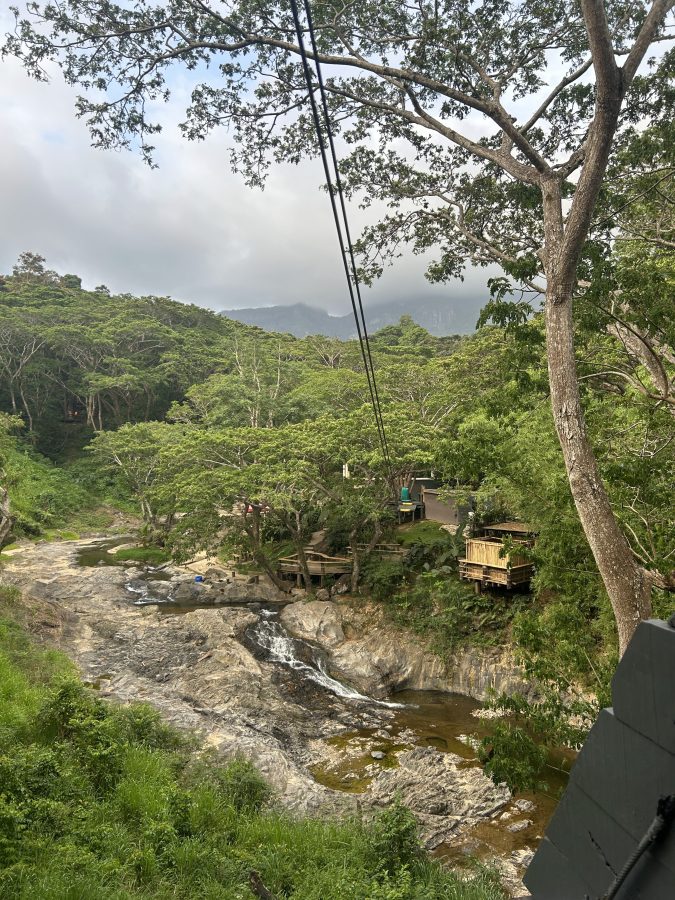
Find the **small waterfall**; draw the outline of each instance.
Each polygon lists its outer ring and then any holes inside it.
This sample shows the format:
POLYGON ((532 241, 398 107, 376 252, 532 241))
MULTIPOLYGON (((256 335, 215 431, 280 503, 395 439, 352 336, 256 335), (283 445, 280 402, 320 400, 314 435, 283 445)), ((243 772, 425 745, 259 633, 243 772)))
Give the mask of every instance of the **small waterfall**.
POLYGON ((270 661, 278 663, 291 669, 343 699, 368 703, 393 708, 402 708, 404 704, 376 700, 360 693, 330 676, 325 669, 325 664, 319 652, 309 644, 292 639, 278 621, 276 612, 262 609, 259 621, 249 632, 251 638, 261 649, 265 650, 270 661), (299 659, 296 648, 299 643, 306 649, 309 662, 299 659))
POLYGON ((137 599, 134 599, 133 606, 146 606, 151 605, 158 606, 173 603, 171 596, 163 597, 158 597, 151 594, 146 584, 139 585, 138 580, 136 583, 132 582, 125 583, 125 589, 132 594, 137 595, 137 599))

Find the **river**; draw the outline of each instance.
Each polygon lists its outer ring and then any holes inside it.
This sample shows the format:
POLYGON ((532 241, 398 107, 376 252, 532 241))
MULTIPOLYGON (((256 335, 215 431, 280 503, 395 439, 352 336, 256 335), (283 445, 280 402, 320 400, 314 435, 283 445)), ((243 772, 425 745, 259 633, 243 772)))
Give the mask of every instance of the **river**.
MULTIPOLYGON (((440 795, 458 827, 450 829, 451 839, 437 838, 427 845, 457 865, 470 857, 512 859, 518 874, 542 834, 565 775, 552 769, 547 773, 548 791, 511 797, 497 791, 483 775, 474 749, 491 724, 480 716, 481 703, 466 696, 436 691, 402 691, 373 697, 350 682, 348 670, 336 677, 329 648, 288 634, 277 605, 267 605, 264 599, 219 607, 183 607, 170 601, 177 583, 195 577, 169 570, 128 568, 109 552, 130 539, 121 537, 108 542, 32 545, 5 567, 6 574, 41 603, 55 621, 45 629, 44 637, 74 657, 85 679, 113 699, 150 701, 173 723, 200 733, 218 752, 247 754, 273 784, 284 804, 299 811, 354 809, 353 801, 385 805, 400 787, 387 779, 400 773, 412 782, 410 797, 428 835, 444 835, 447 815, 433 810, 440 795), (449 767, 438 766, 445 757, 449 767)), ((313 606, 293 599, 292 606, 304 615, 313 606)))

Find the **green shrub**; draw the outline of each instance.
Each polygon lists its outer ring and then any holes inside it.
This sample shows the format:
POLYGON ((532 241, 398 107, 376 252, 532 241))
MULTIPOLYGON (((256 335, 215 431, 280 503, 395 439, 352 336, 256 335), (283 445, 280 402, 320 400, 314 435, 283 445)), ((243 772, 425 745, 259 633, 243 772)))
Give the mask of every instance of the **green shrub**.
MULTIPOLYGON (((272 798, 272 793, 269 785, 260 775, 257 769, 247 760, 243 758, 236 758, 226 766, 220 765, 212 766, 209 778, 217 788, 219 796, 230 806, 240 813, 249 813, 258 812, 269 803, 272 798)), ((206 775, 201 768, 201 776, 206 775)))
POLYGON ((502 889, 482 876, 464 882, 422 854, 413 817, 398 801, 369 826, 357 822, 293 818, 275 808, 269 786, 250 763, 240 758, 226 765, 210 754, 191 759, 189 741, 171 731, 148 706, 117 708, 102 700, 72 677, 64 678, 62 661, 33 647, 16 625, 4 621, 0 627, 0 896, 5 900, 192 900, 243 900, 250 896, 249 875, 254 870, 273 895, 294 900, 441 900, 502 900, 502 889))
POLYGON ((186 749, 191 745, 188 739, 165 723, 156 709, 148 704, 139 703, 134 705, 111 709, 109 712, 115 719, 125 742, 136 745, 141 745, 151 749, 176 751, 186 749))
POLYGON ((479 757, 485 768, 485 772, 497 783, 505 782, 511 791, 517 792, 525 790, 541 790, 546 788, 540 777, 547 760, 547 750, 537 744, 522 728, 505 723, 497 723, 493 726, 491 736, 482 739, 479 751, 479 757))
POLYGON ((0 585, 0 607, 3 605, 12 606, 21 598, 21 592, 15 585, 0 585))
POLYGON ((373 557, 365 563, 363 575, 363 581, 375 599, 382 601, 387 600, 402 586, 406 573, 406 569, 403 562, 398 559, 377 559, 373 557))
POLYGON ((418 824, 411 812, 402 803, 398 796, 389 807, 377 815, 372 823, 369 838, 370 847, 376 867, 390 874, 414 865, 419 862, 423 855, 423 850, 420 842, 418 824))
POLYGON ((451 655, 461 644, 470 643, 476 645, 494 645, 502 642, 514 616, 528 600, 519 595, 508 598, 487 593, 475 594, 472 588, 450 571, 433 571, 419 575, 413 585, 392 593, 386 608, 396 623, 411 628, 416 632, 429 637, 434 650, 442 656, 451 655))

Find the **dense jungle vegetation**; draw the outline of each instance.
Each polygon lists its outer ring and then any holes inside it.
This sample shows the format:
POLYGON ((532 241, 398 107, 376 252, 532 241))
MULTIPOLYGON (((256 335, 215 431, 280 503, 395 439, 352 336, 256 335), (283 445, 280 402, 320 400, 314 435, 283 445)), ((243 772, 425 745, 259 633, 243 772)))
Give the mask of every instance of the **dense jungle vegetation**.
MULTIPOLYGON (((531 523, 539 535, 533 555, 537 570, 531 595, 475 596, 455 575, 463 540, 426 524, 397 537, 389 476, 377 439, 358 344, 318 336, 302 340, 241 325, 203 309, 156 297, 111 296, 105 287, 84 291, 77 276, 54 274, 37 254, 25 253, 1 284, 0 343, 3 472, 11 506, 12 537, 64 534, 104 522, 110 506, 138 513, 145 542, 184 560, 202 549, 245 558, 276 580, 275 557, 295 549, 300 555, 312 531, 325 527, 333 552, 358 544, 351 587, 381 601, 393 619, 429 636, 439 653, 449 655, 460 643, 509 641, 517 647, 532 674, 551 689, 533 713, 541 732, 551 740, 581 738, 561 725, 561 695, 579 694, 578 712, 593 716, 579 689, 591 689, 604 702, 617 651, 612 612, 573 504, 549 406, 542 319, 525 311, 500 326, 486 323, 502 313, 498 283, 481 328, 471 337, 434 338, 408 318, 375 334, 372 345, 395 478, 430 471, 475 504, 477 524, 514 517, 531 523), (411 550, 405 562, 377 561, 368 552, 373 543, 387 538, 404 540, 411 550)), ((673 469, 672 412, 620 375, 641 378, 638 361, 601 317, 584 312, 579 318, 578 362, 587 421, 615 513, 648 563, 668 572, 673 469)), ((667 297, 673 272, 657 259, 651 272, 652 310, 655 285, 667 297)), ((656 593, 656 610, 667 610, 665 595, 656 593)), ((630 278, 634 260, 621 261, 630 278)))
MULTIPOLYGON (((313 589, 303 550, 311 533, 323 528, 332 551, 354 550, 350 603, 378 603, 390 618, 424 636, 444 659, 467 642, 512 646, 539 687, 538 699, 497 698, 529 724, 499 724, 485 753, 486 769, 515 787, 533 784, 544 755, 531 738, 577 745, 607 693, 611 673, 641 618, 670 612, 667 591, 674 591, 672 487, 675 482, 675 252, 673 2, 527 3, 314 4, 313 73, 307 67, 302 35, 311 19, 277 0, 107 3, 35 1, 21 9, 2 49, 40 81, 53 66, 78 90, 77 109, 98 148, 136 150, 153 166, 163 103, 171 103, 184 138, 202 141, 214 128, 229 128, 230 167, 255 188, 263 185, 270 165, 316 158, 322 126, 310 106, 319 80, 328 134, 333 126, 344 154, 326 179, 375 215, 354 245, 366 283, 402 250, 433 256, 426 275, 433 283, 455 280, 468 266, 498 265, 475 335, 435 339, 407 317, 373 336, 372 348, 390 454, 381 453, 359 349, 353 342, 265 333, 167 298, 112 295, 104 285, 85 291, 77 275, 52 272, 38 254, 26 252, 0 286, 0 548, 16 538, 62 536, 106 524, 118 510, 137 513, 148 558, 185 560, 201 549, 238 560, 278 582, 275 559, 295 550, 308 592, 313 589), (474 595, 456 576, 463 541, 425 523, 403 531, 395 526, 394 487, 415 472, 431 472, 474 506, 477 525, 515 517, 537 531, 531 593, 474 595), (371 551, 380 540, 399 540, 410 550, 403 561, 382 561, 371 551)), ((243 763, 201 772, 181 741, 145 709, 122 711, 104 706, 63 675, 64 661, 32 650, 10 618, 0 633, 0 775, 1 889, 16 897, 189 896, 195 882, 204 897, 245 897, 251 869, 280 896, 399 898, 494 896, 489 880, 463 887, 420 857, 410 817, 397 805, 373 825, 290 824, 275 812, 259 779, 243 763)))

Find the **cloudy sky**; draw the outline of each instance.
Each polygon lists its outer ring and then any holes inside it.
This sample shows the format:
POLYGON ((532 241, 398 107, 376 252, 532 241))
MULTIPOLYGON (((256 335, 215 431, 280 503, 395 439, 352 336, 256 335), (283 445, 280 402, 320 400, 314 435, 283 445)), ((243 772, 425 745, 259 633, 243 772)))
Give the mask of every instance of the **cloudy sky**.
MULTIPOLYGON (((135 153, 93 150, 85 124, 74 116, 75 91, 64 84, 57 70, 50 84, 32 82, 14 59, 0 62, 0 126, 2 137, 0 176, 0 273, 8 273, 20 252, 28 249, 43 254, 51 268, 80 275, 86 288, 105 283, 114 291, 165 295, 217 309, 305 302, 339 315, 350 311, 328 199, 319 186, 323 180, 319 162, 274 168, 264 192, 247 188, 240 177, 228 171, 227 135, 215 132, 205 143, 189 143, 181 137, 176 126, 186 105, 180 101, 188 85, 174 84, 174 101, 164 112, 164 130, 156 139, 160 169, 150 170, 135 153)), ((486 271, 469 272, 464 283, 433 287, 423 278, 424 261, 411 255, 397 262, 365 297, 368 305, 393 299, 447 298, 447 303, 478 305, 485 295, 486 271)), ((352 209, 352 231, 357 234, 366 214, 352 209)), ((0 10, 0 34, 9 28, 9 14, 0 10)))

